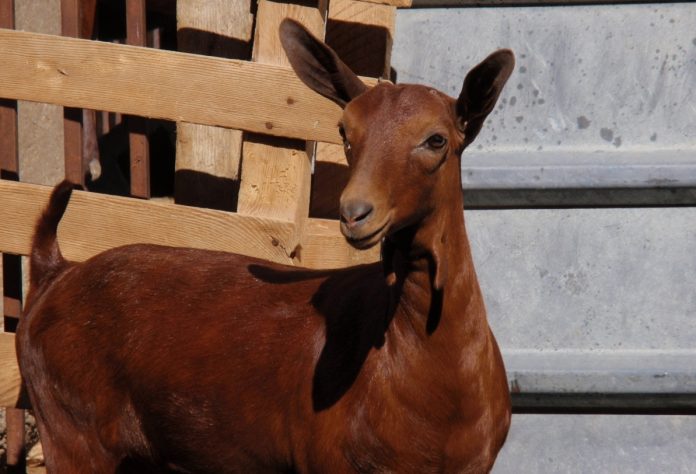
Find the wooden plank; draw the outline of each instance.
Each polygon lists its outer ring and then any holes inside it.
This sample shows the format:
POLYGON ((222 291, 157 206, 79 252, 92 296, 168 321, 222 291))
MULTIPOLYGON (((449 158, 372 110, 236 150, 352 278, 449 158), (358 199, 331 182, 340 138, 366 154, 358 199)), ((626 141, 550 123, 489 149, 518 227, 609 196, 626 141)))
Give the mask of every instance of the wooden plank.
POLYGON ((326 41, 352 70, 360 75, 386 78, 390 78, 390 62, 396 12, 396 8, 388 5, 371 4, 355 0, 332 0, 330 4, 326 35, 326 41))
MULTIPOLYGON (((17 153, 17 105, 15 100, 0 99, 0 178, 17 177, 18 172, 17 153)), ((0 28, 14 29, 14 1, 0 2, 0 28)))
MULTIPOLYGON (((243 214, 277 218, 296 223, 295 228, 298 232, 293 241, 291 254, 296 255, 295 249, 299 243, 301 230, 308 215, 311 186, 311 157, 305 152, 308 148, 304 142, 290 143, 286 140, 276 139, 267 140, 260 138, 247 140, 244 145, 238 211, 243 214)), ((303 24, 318 37, 323 37, 324 23, 322 12, 315 8, 262 0, 258 3, 257 21, 252 59, 260 63, 289 66, 289 61, 282 47, 278 33, 281 21, 286 18, 292 18, 303 24)))
POLYGON ((0 332, 0 382, 0 407, 14 407, 17 401, 21 380, 17 364, 15 348, 15 338, 13 334, 0 332))
MULTIPOLYGON (((292 260, 286 251, 293 232, 291 223, 272 219, 240 215, 226 212, 76 191, 59 228, 59 242, 66 258, 77 261, 82 261, 102 251, 121 245, 140 242, 234 252, 286 264, 297 264, 313 268, 336 268, 378 260, 379 250, 358 251, 349 246, 339 231, 338 221, 315 219, 308 219, 300 253, 292 260)), ((0 222, 7 223, 0 228, 0 251, 24 255, 29 253, 35 222, 47 201, 51 188, 15 182, 0 181, 0 222)))
MULTIPOLYGON (((139 117, 128 117, 130 161, 130 192, 133 197, 150 198, 150 167, 149 144, 146 132, 146 121, 139 117)), ((146 18, 146 7, 145 0, 126 0, 126 24, 127 34, 126 41, 128 45, 137 46, 146 46, 147 37, 146 18)))
POLYGON ((310 90, 287 67, 192 55, 183 53, 89 41, 16 31, 0 30, 0 59, 4 66, 0 71, 0 97, 21 99, 173 120, 234 128, 274 135, 336 143, 341 142, 336 126, 341 114, 341 108, 310 90))
MULTIPOLYGON (((227 210, 236 210, 239 182, 239 172, 242 150, 242 131, 180 122, 177 126, 177 137, 175 197, 177 203, 227 210)), ((231 2, 224 0, 179 0, 177 4, 177 30, 179 51, 242 59, 247 59, 253 24, 250 0, 231 2)))
POLYGON ((345 267, 374 262, 380 260, 380 250, 379 246, 366 250, 357 250, 350 246, 340 232, 338 220, 308 219, 305 228, 301 244, 300 265, 309 268, 320 268, 324 269, 345 267))
POLYGON ((177 128, 177 147, 175 167, 175 201, 180 204, 224 210, 235 211, 238 194, 240 158, 242 153, 242 132, 237 130, 189 123, 178 123, 177 128))
MULTIPOLYGON (((84 177, 82 161, 82 111, 78 109, 65 107, 64 112, 64 145, 65 177, 75 183, 84 184, 84 177)), ((78 0, 61 0, 61 34, 70 37, 79 38, 80 34, 80 6, 78 0)))
POLYGON ((308 210, 311 176, 311 163, 303 142, 288 140, 270 141, 260 136, 251 136, 244 142, 243 149, 242 178, 239 197, 238 212, 242 214, 268 217, 300 224, 308 216, 308 210))
MULTIPOLYGON (((292 224, 276 220, 240 215, 233 213, 189 207, 166 203, 148 201, 76 191, 72 197, 66 213, 59 227, 59 240, 63 254, 69 259, 81 261, 110 248, 133 243, 147 243, 228 251, 282 263, 293 264, 284 249, 290 247, 287 243, 293 234, 292 224)), ((31 239, 35 222, 47 202, 51 188, 47 187, 13 182, 0 181, 0 221, 4 224, 0 229, 0 251, 25 255, 29 253, 31 239)))
POLYGON ((268 64, 274 64, 289 67, 290 63, 280 42, 279 35, 279 27, 282 20, 286 18, 292 18, 303 25, 318 38, 324 38, 324 27, 323 12, 316 8, 287 3, 281 3, 268 0, 260 0, 258 4, 257 19, 252 56, 252 61, 268 64))
POLYGON ((177 34, 179 43, 178 47, 180 51, 219 57, 247 59, 250 49, 249 42, 252 37, 254 18, 249 0, 231 2, 227 0, 177 0, 177 34))
MULTIPOLYGON (((413 0, 360 0, 361 3, 370 4, 378 4, 392 6, 392 7, 407 8, 412 6, 413 0)), ((417 3, 420 0, 416 0, 417 3)))
POLYGON ((6 179, 12 177, 16 178, 18 174, 17 134, 17 105, 15 100, 0 99, 0 169, 1 177, 6 179))

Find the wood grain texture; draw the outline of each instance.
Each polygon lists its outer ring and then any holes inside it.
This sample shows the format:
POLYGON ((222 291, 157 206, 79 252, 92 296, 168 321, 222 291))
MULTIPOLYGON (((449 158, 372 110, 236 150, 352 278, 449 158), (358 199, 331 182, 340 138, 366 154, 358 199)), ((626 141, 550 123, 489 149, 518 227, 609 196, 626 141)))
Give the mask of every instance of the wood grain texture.
MULTIPOLYGON (((252 34, 254 17, 251 13, 250 1, 208 0, 178 0, 176 4, 177 10, 177 30, 189 28, 207 32, 227 38, 232 38, 242 41, 250 41, 252 34)), ((199 50, 204 46, 198 45, 193 45, 199 50)), ((206 47, 210 47, 210 42, 206 41, 206 47)))
MULTIPOLYGON (((59 228, 59 242, 64 256, 71 260, 81 261, 110 248, 133 243, 146 243, 227 251, 287 264, 293 263, 284 251, 293 232, 292 225, 281 221, 240 215, 233 213, 188 207, 179 205, 75 191, 59 228)), ((52 188, 0 180, 0 221, 4 224, 0 229, 0 251, 24 255, 28 254, 35 223, 47 201, 52 188)))
POLYGON ((0 29, 0 59, 4 66, 0 71, 0 97, 21 99, 180 121, 235 128, 273 135, 337 143, 341 142, 336 125, 340 117, 340 107, 307 88, 288 67, 200 56, 183 53, 0 29))
POLYGON ((249 137, 243 146, 242 178, 239 199, 238 212, 247 215, 261 216, 299 224, 307 217, 308 211, 311 174, 311 164, 302 142, 295 143, 295 148, 291 148, 286 144, 275 141, 262 140, 255 141, 253 137, 249 137))
POLYGON ((190 123, 185 127, 177 128, 177 147, 176 170, 194 170, 230 180, 237 180, 239 176, 239 167, 242 145, 242 131, 190 123))
POLYGON ((350 246, 340 232, 338 220, 308 219, 304 231, 304 238, 301 244, 301 266, 312 268, 333 269, 374 262, 380 260, 380 251, 379 246, 366 250, 357 250, 350 246))
POLYGON ((362 3, 370 4, 370 3, 374 4, 378 4, 387 5, 395 7, 406 8, 411 7, 413 0, 358 0, 362 3))
MULTIPOLYGON (((66 258, 77 261, 82 261, 96 254, 114 247, 134 243, 148 243, 234 252, 281 263, 317 268, 338 268, 354 264, 375 261, 378 257, 378 249, 359 252, 348 245, 339 230, 338 221, 308 218, 299 253, 294 260, 287 255, 288 242, 293 234, 292 224, 277 220, 164 203, 75 191, 59 228, 59 243, 66 258)), ((7 223, 0 228, 0 252, 28 255, 35 222, 48 200, 51 187, 0 180, 0 222, 7 223)))
MULTIPOLYGON (((296 232, 290 253, 295 256, 304 224, 304 220, 308 217, 311 186, 311 158, 305 151, 306 147, 303 142, 290 143, 286 140, 276 139, 264 139, 256 140, 252 138, 245 142, 244 147, 238 211, 243 214, 281 219, 294 223, 296 232)), ((252 61, 289 67, 289 61, 280 43, 279 28, 281 21, 286 18, 292 18, 303 24, 316 36, 323 37, 324 21, 321 12, 316 8, 262 0, 258 2, 257 18, 252 61)))
MULTIPOLYGON (((129 129, 130 173, 130 194, 135 197, 150 198, 150 165, 149 144, 146 132, 146 123, 141 117, 129 117, 127 121, 129 129)), ((146 0, 126 0, 126 14, 127 44, 134 46, 146 46, 147 39, 146 16, 146 0)), ((86 130, 87 122, 83 121, 86 130)))
MULTIPOLYGON (((175 198, 178 203, 228 210, 234 210, 239 187, 239 170, 241 158, 242 131, 238 130, 179 122, 177 128, 175 198)), ((253 19, 250 0, 230 2, 226 0, 179 0, 177 4, 178 49, 190 53, 214 55, 220 57, 244 59, 252 33, 253 19)))
POLYGON ((345 63, 355 72, 360 75, 386 78, 390 78, 390 63, 396 13, 396 8, 388 5, 371 4, 356 0, 331 0, 329 8, 326 37, 326 41, 338 54, 345 63))
POLYGON ((268 0, 259 0, 257 14, 257 24, 255 32, 252 56, 252 61, 268 64, 272 64, 289 67, 290 64, 280 42, 279 35, 279 27, 282 20, 286 18, 292 18, 303 25, 318 38, 324 38, 324 21, 320 9, 287 3, 279 3, 268 0))
POLYGON ((17 401, 21 380, 17 364, 15 348, 15 338, 13 334, 0 332, 0 382, 0 407, 14 407, 17 401))

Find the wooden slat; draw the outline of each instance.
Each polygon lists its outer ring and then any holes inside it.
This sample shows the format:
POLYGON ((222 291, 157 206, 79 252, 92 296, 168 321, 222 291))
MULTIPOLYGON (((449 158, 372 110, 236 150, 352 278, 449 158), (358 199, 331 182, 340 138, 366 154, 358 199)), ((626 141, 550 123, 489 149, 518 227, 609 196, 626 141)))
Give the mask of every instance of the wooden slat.
POLYGON ((308 219, 304 231, 304 237, 301 243, 301 265, 310 268, 340 268, 379 261, 380 251, 379 246, 366 250, 357 250, 350 246, 340 232, 339 227, 339 221, 335 220, 315 219, 308 219))
POLYGON ((262 137, 248 137, 243 146, 242 178, 239 197, 238 212, 242 214, 268 217, 299 224, 307 217, 311 176, 311 167, 310 158, 305 150, 304 142, 290 141, 284 142, 266 140, 262 137))
POLYGON ((281 65, 289 68, 290 63, 280 42, 279 35, 279 26, 283 19, 292 18, 303 25, 318 38, 324 38, 324 27, 323 12, 316 8, 288 3, 283 3, 266 0, 259 0, 257 12, 257 23, 255 33, 252 60, 259 63, 281 65))
MULTIPOLYGON (((146 130, 146 121, 139 117, 128 117, 130 161, 130 192, 133 197, 150 198, 150 168, 149 145, 146 130)), ((126 20, 127 34, 126 41, 128 45, 137 46, 145 46, 147 38, 146 19, 146 9, 145 0, 126 0, 126 20)), ((143 82, 148 78, 142 78, 143 82)))
MULTIPOLYGON (((360 0, 361 3, 367 3, 367 4, 371 3, 376 4, 389 5, 395 7, 403 8, 407 8, 411 6, 414 0, 360 0)), ((484 3, 482 0, 480 3, 484 3)))
MULTIPOLYGON (((0 99, 0 170, 3 178, 11 176, 16 177, 18 172, 17 153, 17 105, 15 100, 0 99)), ((14 28, 14 1, 0 2, 0 28, 14 28)))
POLYGON ((0 28, 5 28, 14 29, 14 0, 10 0, 8 1, 0 2, 0 28))
POLYGON ((8 177, 12 175, 16 176, 18 172, 17 137, 17 106, 16 101, 4 99, 0 99, 0 170, 3 178, 8 177))
MULTIPOLYGON (((226 212, 75 191, 59 228, 59 240, 63 254, 70 260, 81 261, 110 248, 137 242, 228 251, 288 264, 294 264, 315 268, 336 268, 377 260, 379 250, 358 251, 351 248, 339 232, 338 221, 308 219, 300 253, 294 261, 287 255, 288 242, 293 234, 292 224, 278 220, 240 215, 226 212)), ((0 252, 28 255, 35 222, 47 201, 51 187, 4 181, 0 181, 0 222, 7 223, 0 228, 0 252)))
POLYGON ((112 44, 0 29, 0 97, 28 100, 174 120, 235 128, 281 136, 337 143, 341 141, 336 126, 342 112, 338 106, 316 94, 301 83, 292 70, 284 67, 112 44))
POLYGON ((388 5, 368 4, 364 2, 355 0, 332 0, 329 9, 326 37, 326 41, 337 53, 346 64, 356 73, 365 76, 389 78, 391 53, 395 24, 396 8, 388 5))
POLYGON ((15 338, 13 334, 5 333, 0 332, 0 407, 15 407, 21 382, 16 359, 15 346, 15 338))
MULTIPOLYGON (((75 183, 84 184, 84 177, 82 161, 82 111, 74 108, 65 108, 64 113, 64 145, 65 177, 75 183)), ((61 34, 68 37, 79 38, 80 34, 80 9, 78 0, 61 0, 61 34)))
MULTIPOLYGON (((243 214, 276 218, 296 223, 295 228, 298 232, 292 244, 291 254, 296 255, 295 250, 301 237, 300 233, 304 226, 304 220, 308 217, 311 186, 311 158, 306 151, 305 142, 291 143, 278 138, 274 139, 248 140, 244 143, 241 180, 238 211, 243 214)), ((257 19, 252 60, 261 63, 289 66, 289 61, 281 45, 278 32, 281 21, 286 18, 292 18, 303 24, 318 37, 323 37, 324 23, 322 12, 315 8, 262 0, 258 4, 257 19)))
MULTIPOLYGON (((72 197, 66 213, 59 227, 59 240, 63 254, 69 259, 80 261, 113 247, 138 242, 229 251, 277 262, 292 264, 291 260, 285 253, 286 244, 293 233, 292 224, 276 220, 253 217, 211 210, 76 191, 72 197)), ((0 229, 0 251, 18 254, 27 255, 30 249, 30 242, 36 220, 46 204, 51 188, 47 187, 13 182, 0 181, 0 221, 4 224, 0 229)))
MULTIPOLYGON (((177 126, 177 138, 175 192, 175 200, 179 203, 226 210, 235 210, 239 186, 239 172, 242 150, 242 131, 180 122, 177 126)), ((230 58, 246 59, 252 34, 253 20, 250 0, 230 2, 226 0, 178 0, 177 5, 177 25, 178 49, 183 52, 230 58)))

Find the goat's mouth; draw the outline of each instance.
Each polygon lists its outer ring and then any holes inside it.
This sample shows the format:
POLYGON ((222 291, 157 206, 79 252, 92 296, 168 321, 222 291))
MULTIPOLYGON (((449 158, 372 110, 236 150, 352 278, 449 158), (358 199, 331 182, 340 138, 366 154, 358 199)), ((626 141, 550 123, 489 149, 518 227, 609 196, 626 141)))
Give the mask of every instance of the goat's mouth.
POLYGON ((358 235, 345 230, 342 225, 341 230, 349 244, 355 248, 361 250, 370 248, 379 243, 386 234, 388 230, 390 222, 388 217, 382 224, 377 226, 376 230, 372 231, 367 231, 366 235, 358 235))

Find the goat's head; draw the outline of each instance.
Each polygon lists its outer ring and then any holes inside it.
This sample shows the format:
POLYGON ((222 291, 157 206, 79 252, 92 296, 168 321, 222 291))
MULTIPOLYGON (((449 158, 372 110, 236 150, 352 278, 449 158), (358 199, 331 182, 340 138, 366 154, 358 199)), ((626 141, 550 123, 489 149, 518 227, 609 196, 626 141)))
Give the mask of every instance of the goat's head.
POLYGON ((384 237, 421 221, 431 214, 438 203, 447 202, 461 193, 460 156, 465 147, 476 137, 486 117, 493 109, 498 97, 514 66, 514 56, 510 50, 497 50, 467 74, 460 96, 456 100, 434 89, 418 85, 395 85, 385 82, 369 89, 339 58, 335 52, 304 29, 299 23, 286 19, 281 25, 281 41, 293 68, 301 80, 315 91, 343 107, 344 111, 339 125, 352 175, 340 199, 341 230, 350 243, 357 248, 368 248, 379 242, 384 237))

